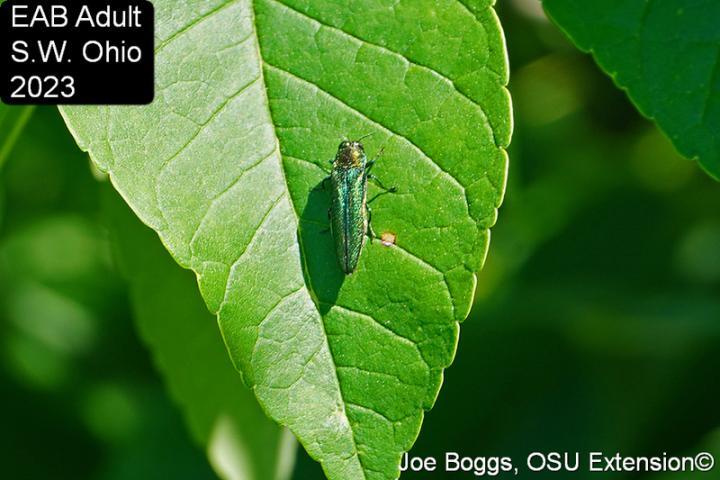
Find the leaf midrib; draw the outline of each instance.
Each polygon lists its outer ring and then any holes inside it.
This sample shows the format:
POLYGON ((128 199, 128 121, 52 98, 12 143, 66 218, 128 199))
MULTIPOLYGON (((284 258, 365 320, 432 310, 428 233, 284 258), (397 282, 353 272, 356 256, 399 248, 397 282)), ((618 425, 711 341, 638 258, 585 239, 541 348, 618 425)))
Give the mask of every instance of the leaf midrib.
MULTIPOLYGON (((327 332, 324 319, 320 312, 319 306, 319 300, 309 276, 303 275, 307 280, 304 284, 319 316, 323 335, 323 339, 331 363, 339 397, 342 405, 342 414, 348 426, 354 451, 352 455, 357 458, 364 480, 367 480, 366 468, 360 455, 354 429, 347 414, 347 403, 344 397, 340 380, 338 376, 336 363, 327 332)), ((297 239, 304 270, 308 271, 306 251, 302 238, 300 216, 290 194, 290 189, 285 170, 283 165, 278 136, 275 130, 275 123, 269 106, 270 104, 267 89, 263 87, 262 91, 265 98, 263 103, 268 117, 271 121, 271 126, 276 144, 275 148, 278 154, 279 167, 285 187, 284 194, 291 206, 296 218, 296 223, 298 232, 297 239)), ((261 50, 259 37, 257 33, 257 26, 255 14, 254 2, 250 0, 251 25, 256 38, 255 45, 258 59, 264 63, 264 58, 261 50)), ((259 69, 259 74, 264 86, 265 80, 264 70, 261 65, 259 69)), ((230 279, 228 274, 228 284, 230 279)))

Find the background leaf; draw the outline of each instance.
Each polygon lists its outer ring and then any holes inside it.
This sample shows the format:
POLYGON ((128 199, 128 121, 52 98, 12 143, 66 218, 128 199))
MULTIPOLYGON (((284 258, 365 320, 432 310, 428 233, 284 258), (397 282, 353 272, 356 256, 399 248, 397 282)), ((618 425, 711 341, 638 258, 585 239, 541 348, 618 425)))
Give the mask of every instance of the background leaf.
POLYGON ((192 443, 179 411, 167 396, 146 351, 134 332, 124 283, 112 263, 104 226, 99 225, 100 184, 88 168, 88 157, 80 152, 55 107, 38 107, 16 142, 0 175, 7 206, 0 233, 0 417, 5 435, 0 435, 0 477, 17 479, 32 478, 115 480, 145 478, 216 479, 203 453, 192 443))
POLYGON ((334 2, 260 0, 225 2, 156 2, 157 44, 156 100, 148 107, 65 107, 61 110, 78 143, 104 171, 140 218, 157 231, 177 262, 197 272, 201 293, 218 320, 231 356, 269 415, 293 431, 331 478, 396 478, 400 454, 414 443, 425 410, 434 404, 444 369, 454 359, 459 321, 465 319, 472 303, 476 271, 481 267, 504 188, 511 124, 504 42, 491 2, 429 1, 338 4, 334 2), (324 234, 328 197, 312 188, 320 182, 340 139, 374 133, 365 144, 371 156, 385 146, 377 171, 385 183, 398 185, 399 194, 381 197, 374 205, 374 229, 397 234, 397 245, 388 248, 375 243, 367 247, 355 275, 345 278, 337 267, 329 236, 324 234))
POLYGON ((284 432, 266 417, 231 365, 213 318, 202 302, 191 274, 181 270, 159 243, 153 232, 142 225, 109 187, 104 194, 104 212, 111 229, 117 259, 127 277, 136 320, 140 333, 153 355, 158 369, 162 372, 171 393, 184 410, 191 431, 197 442, 205 448, 211 464, 221 478, 237 480, 287 479, 291 473, 295 454, 295 442, 289 432, 284 432))
POLYGON ((592 52, 598 63, 630 97, 643 114, 655 120, 684 156, 698 160, 703 168, 716 179, 720 178, 720 77, 720 3, 714 0, 593 0, 581 2, 570 0, 544 0, 543 4, 548 15, 582 50, 592 52))

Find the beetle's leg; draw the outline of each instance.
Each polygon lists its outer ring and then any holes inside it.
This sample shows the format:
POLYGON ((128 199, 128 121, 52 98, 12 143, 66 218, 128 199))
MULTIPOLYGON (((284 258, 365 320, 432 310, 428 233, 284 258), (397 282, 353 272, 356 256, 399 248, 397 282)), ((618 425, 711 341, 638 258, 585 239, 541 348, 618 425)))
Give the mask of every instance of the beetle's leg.
POLYGON ((384 147, 382 147, 375 157, 366 164, 365 169, 366 177, 368 180, 372 180, 381 188, 387 192, 391 193, 395 193, 397 191, 396 187, 392 187, 388 188, 383 185, 377 177, 370 173, 378 158, 382 155, 384 151, 384 147))
POLYGON ((368 224, 368 231, 367 233, 371 240, 373 240, 378 237, 370 224, 368 224))
POLYGON ((384 152, 385 147, 381 147, 381 148, 378 152, 373 158, 373 159, 369 161, 366 165, 366 171, 369 172, 369 170, 373 167, 377 160, 381 157, 384 152))
POLYGON ((375 184, 385 191, 385 193, 395 193, 397 192, 397 188, 393 186, 394 187, 385 187, 379 179, 375 176, 371 174, 367 175, 368 180, 372 180, 375 184))
POLYGON ((365 203, 370 204, 373 202, 378 198, 382 196, 386 195, 390 193, 394 193, 395 192, 388 191, 384 191, 376 194, 365 203))
POLYGON ((371 181, 385 191, 376 195, 370 199, 367 203, 371 202, 378 198, 378 197, 387 193, 394 193, 397 191, 397 187, 392 187, 388 188, 383 185, 377 177, 370 173, 378 158, 382 155, 384 151, 384 147, 383 146, 373 159, 366 164, 365 170, 366 178, 371 181))
POLYGON ((374 239, 377 237, 372 227, 371 221, 372 217, 372 209, 368 206, 370 205, 366 205, 366 210, 368 219, 366 235, 368 235, 372 241, 374 239))
MULTIPOLYGON (((331 231, 330 224, 328 227, 321 230, 320 231, 321 234, 326 234, 330 232, 331 231)), ((331 218, 331 211, 330 207, 327 211, 328 219, 330 222, 331 218)))

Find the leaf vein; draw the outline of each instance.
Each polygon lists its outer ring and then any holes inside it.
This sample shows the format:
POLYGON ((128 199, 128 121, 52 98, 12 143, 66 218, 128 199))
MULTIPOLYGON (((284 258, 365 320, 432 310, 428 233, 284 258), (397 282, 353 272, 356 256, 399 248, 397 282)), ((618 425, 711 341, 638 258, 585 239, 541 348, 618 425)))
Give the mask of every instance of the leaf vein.
POLYGON ((377 371, 363 368, 353 365, 336 365, 337 370, 346 370, 355 371, 372 375, 389 378, 395 380, 399 383, 406 386, 413 387, 417 388, 418 387, 422 388, 422 386, 415 384, 409 383, 404 381, 397 375, 390 373, 377 371))
POLYGON ((411 339, 402 335, 385 325, 374 317, 368 314, 351 309, 347 307, 335 304, 331 304, 327 302, 319 302, 322 304, 327 305, 340 310, 343 310, 351 314, 357 315, 369 319, 383 329, 399 339, 401 341, 411 346, 420 354, 420 352, 417 346, 417 343, 411 339))
POLYGON ((167 46, 178 37, 184 34, 200 24, 214 16, 237 2, 239 0, 230 0, 230 1, 223 3, 194 19, 189 23, 175 32, 159 44, 155 49, 156 54, 167 46))
POLYGON ((208 207, 200 220, 194 230, 194 232, 189 243, 191 250, 194 256, 193 246, 201 229, 201 228, 208 217, 215 203, 235 186, 239 183, 241 179, 245 177, 247 173, 258 167, 275 154, 278 150, 274 149, 266 155, 265 155, 242 171, 232 182, 210 200, 208 207))
POLYGON ((240 253, 237 258, 230 267, 228 274, 228 278, 226 282, 225 290, 223 295, 223 299, 218 308, 219 313, 227 302, 227 298, 231 287, 230 277, 233 275, 234 270, 242 258, 243 256, 255 241, 263 226, 268 219, 273 210, 277 207, 285 196, 287 192, 282 192, 264 215, 244 249, 240 253))
POLYGON ((198 138, 203 129, 209 125, 227 106, 231 101, 238 97, 255 84, 262 77, 258 76, 230 96, 224 101, 214 110, 206 121, 199 125, 195 133, 174 153, 170 156, 161 164, 158 172, 155 178, 159 178, 168 165, 174 160, 198 138))

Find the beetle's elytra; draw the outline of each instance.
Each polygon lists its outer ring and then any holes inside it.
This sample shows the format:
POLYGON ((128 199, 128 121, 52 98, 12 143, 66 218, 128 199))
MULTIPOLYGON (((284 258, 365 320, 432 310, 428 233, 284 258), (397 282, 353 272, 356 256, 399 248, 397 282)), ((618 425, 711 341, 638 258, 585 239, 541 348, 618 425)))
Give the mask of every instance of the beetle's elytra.
MULTIPOLYGON (((370 224, 371 214, 367 199, 367 181, 375 178, 369 173, 376 161, 368 161, 363 145, 359 140, 353 141, 346 141, 340 143, 335 157, 332 161, 332 168, 329 178, 331 185, 331 203, 329 211, 330 228, 333 238, 338 262, 344 274, 351 274, 356 270, 365 242, 366 234, 374 238, 374 233, 370 224)), ((381 188, 394 193, 395 189, 386 189, 378 182, 381 188)))

